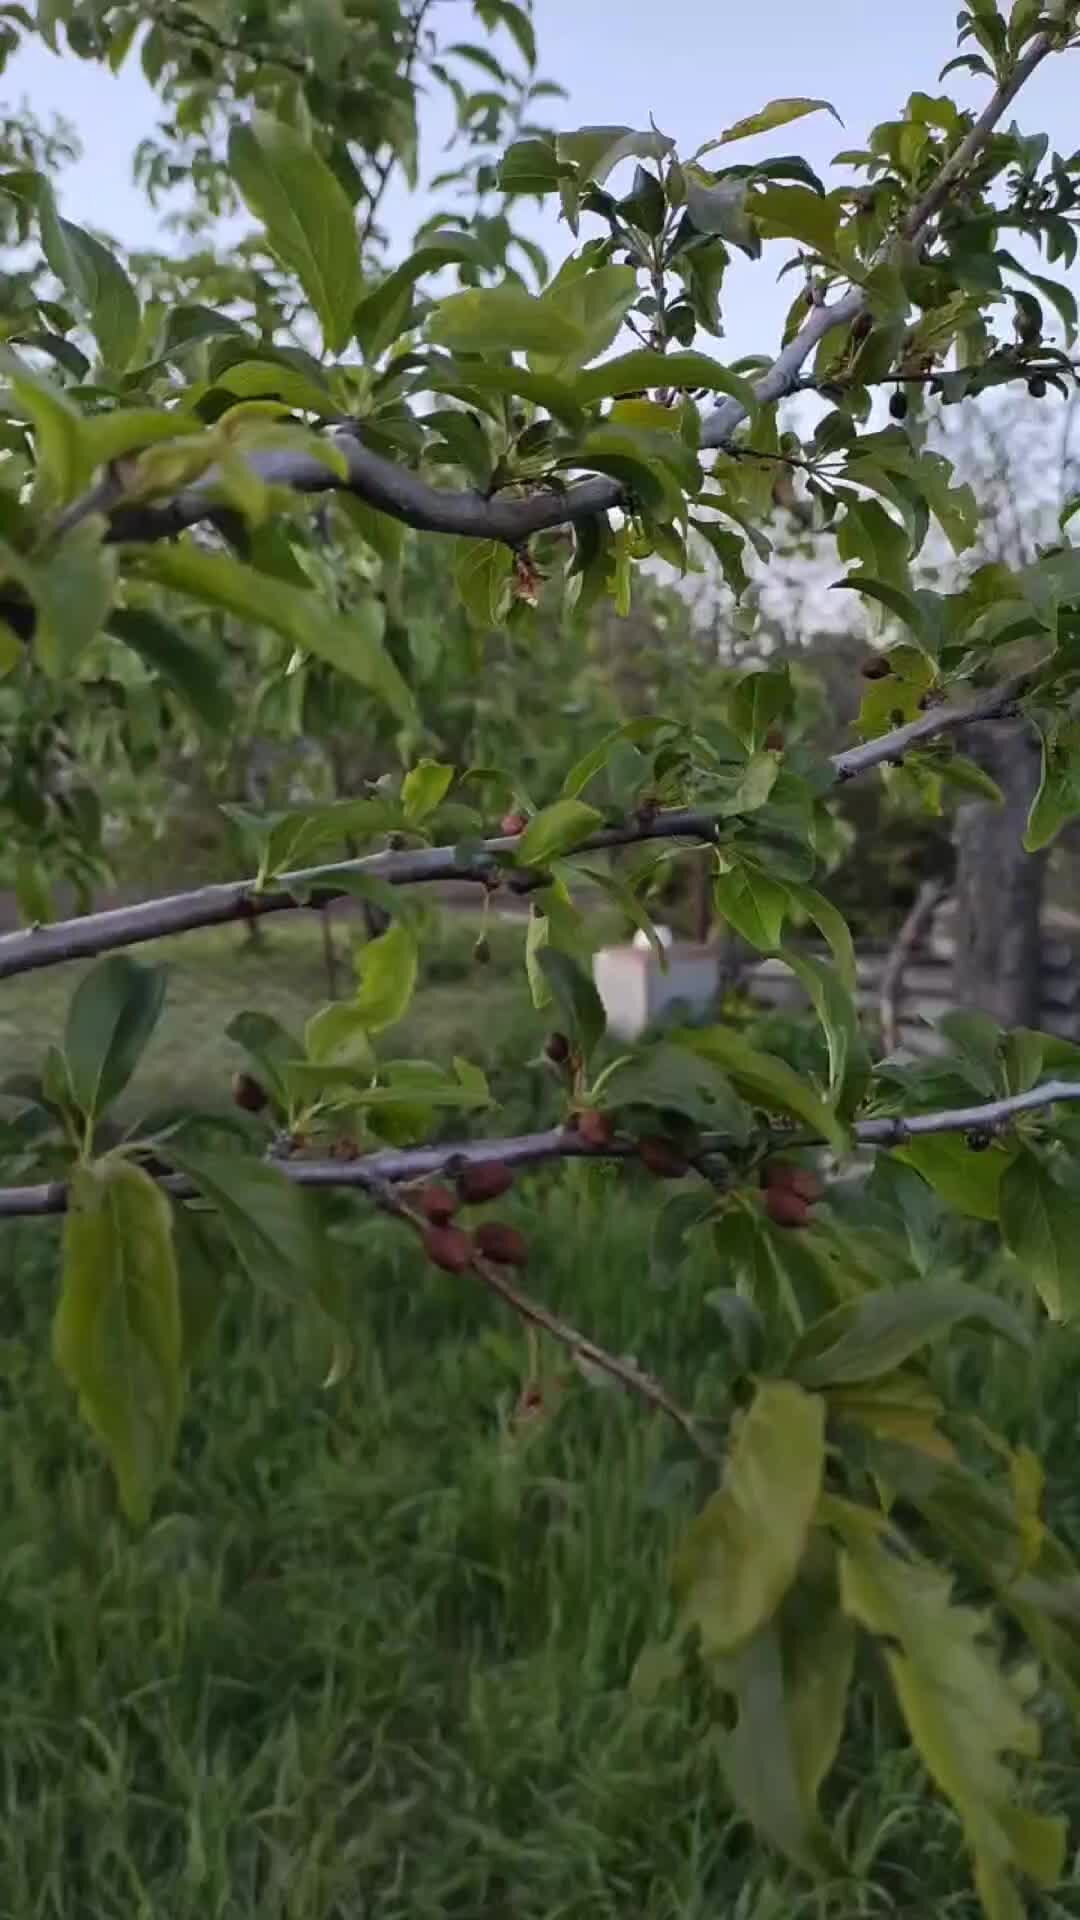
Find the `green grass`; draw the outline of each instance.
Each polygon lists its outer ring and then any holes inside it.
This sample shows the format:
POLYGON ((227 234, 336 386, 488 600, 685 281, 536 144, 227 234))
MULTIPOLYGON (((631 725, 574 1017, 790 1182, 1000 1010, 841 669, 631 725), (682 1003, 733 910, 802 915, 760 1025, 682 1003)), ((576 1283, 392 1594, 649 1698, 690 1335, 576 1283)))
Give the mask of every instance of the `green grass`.
MULTIPOLYGON (((357 1365, 340 1386, 322 1388, 329 1354, 320 1328, 235 1279, 192 1389, 176 1467, 141 1538, 116 1521, 108 1479, 47 1356, 58 1238, 53 1223, 10 1222, 0 1234, 0 1750, 0 1920, 758 1920, 852 1920, 858 1915, 976 1920, 956 1824, 927 1789, 883 1702, 861 1689, 829 1797, 862 1877, 820 1899, 771 1863, 729 1811, 704 1709, 688 1692, 646 1711, 626 1691, 637 1655, 664 1623, 669 1549, 700 1491, 664 1423, 614 1391, 593 1389, 545 1355, 553 1413, 522 1427, 513 1414, 529 1355, 519 1327, 468 1284, 428 1268, 395 1224, 360 1213, 348 1236, 357 1365)), ((716 1272, 691 1266, 673 1291, 650 1287, 642 1245, 656 1195, 601 1169, 580 1167, 522 1182, 509 1207, 531 1238, 533 1288, 616 1350, 633 1352, 702 1409, 714 1403, 724 1363, 719 1324, 703 1300, 716 1272)), ((290 922, 254 957, 226 936, 171 943, 171 1005, 140 1084, 147 1099, 224 1096, 230 1064, 221 1036, 230 1012, 251 1003, 297 1023, 324 995, 314 936, 290 922)), ((434 944, 407 1047, 445 1057, 448 1043, 493 1068, 519 1122, 544 1108, 544 1074, 528 1066, 540 1034, 512 965, 522 932, 496 926, 494 965, 483 973, 468 963, 474 929, 453 922, 434 944)), ((1073 1470, 1078 1342, 1056 1328, 1041 1435, 1053 1465, 1049 1507, 1080 1538, 1073 1470)), ((35 1043, 53 1035, 71 983, 47 973, 3 989, 13 1065, 33 1064, 35 1043)), ((1047 1800, 1069 1809, 1080 1783, 1075 1743, 1052 1720, 1047 1800)), ((1028 1909, 1041 1920, 1080 1913, 1080 1880, 1028 1909)), ((1018 1380, 1002 1371, 983 1385, 1021 1416, 1018 1380)))

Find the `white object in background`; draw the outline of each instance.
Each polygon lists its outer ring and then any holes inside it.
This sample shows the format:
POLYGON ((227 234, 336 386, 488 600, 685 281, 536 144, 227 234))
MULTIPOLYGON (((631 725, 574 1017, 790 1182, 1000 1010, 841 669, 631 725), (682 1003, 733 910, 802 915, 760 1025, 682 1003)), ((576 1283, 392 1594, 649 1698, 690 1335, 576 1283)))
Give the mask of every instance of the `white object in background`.
MULTIPOLYGON (((671 929, 665 925, 655 924, 654 929, 655 934, 661 945, 665 948, 670 948, 674 943, 674 935, 671 929)), ((644 930, 640 929, 634 934, 633 945, 635 949, 652 951, 652 942, 644 930)))
POLYGON ((600 949, 593 957, 593 979, 606 1013, 609 1030, 618 1038, 634 1040, 678 1001, 694 1016, 707 1010, 717 994, 719 983, 719 956, 715 948, 687 943, 664 943, 666 966, 645 941, 639 945, 639 936, 629 945, 600 949))

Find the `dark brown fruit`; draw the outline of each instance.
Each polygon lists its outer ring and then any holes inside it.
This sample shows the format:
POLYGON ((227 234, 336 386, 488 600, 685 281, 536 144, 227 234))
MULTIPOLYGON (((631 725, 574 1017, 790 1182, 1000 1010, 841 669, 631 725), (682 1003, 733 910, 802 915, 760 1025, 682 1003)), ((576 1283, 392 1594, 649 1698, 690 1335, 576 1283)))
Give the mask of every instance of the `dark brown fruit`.
POLYGON ((522 1234, 515 1227, 499 1221, 485 1221, 477 1227, 475 1235, 476 1245, 485 1257, 499 1264, 521 1267, 527 1263, 528 1255, 527 1244, 522 1234))
POLYGON ((909 409, 908 395, 902 390, 898 389, 891 395, 889 403, 889 410, 892 417, 900 422, 907 417, 909 409))
POLYGON ((1035 375, 1028 381, 1028 391, 1031 396, 1037 399, 1045 397, 1047 390, 1047 381, 1040 375, 1035 375))
POLYGON ((805 1226, 809 1218, 810 1210, 808 1202, 788 1187, 769 1187, 765 1194, 765 1210, 771 1220, 779 1226, 786 1228, 800 1228, 805 1226))
POLYGON ((499 1198, 512 1187, 514 1179, 511 1169, 502 1162, 490 1161, 469 1164, 463 1170, 459 1179, 459 1189, 464 1202, 472 1204, 479 1204, 499 1198))
POLYGON ((528 823, 525 815, 519 811, 511 811, 504 815, 500 823, 500 829, 503 834, 508 836, 519 835, 524 831, 528 823))
POLYGON ((570 1043, 566 1035, 560 1032, 555 1032, 548 1038, 545 1048, 546 1057, 555 1064, 562 1065, 568 1060, 570 1053, 570 1043))
POLYGON ((458 1274, 465 1272, 471 1266, 475 1250, 473 1242, 469 1234, 451 1225, 430 1225, 423 1234, 423 1245, 429 1259, 436 1265, 447 1272, 458 1274))
POLYGON ((614 1122, 609 1114, 594 1109, 587 1109, 579 1113, 577 1120, 577 1129, 582 1139, 590 1146, 597 1148, 603 1148, 610 1145, 614 1136, 614 1122))
POLYGON ((447 1186, 434 1183, 425 1186, 420 1192, 417 1199, 418 1209, 428 1221, 436 1225, 443 1225, 452 1219, 458 1209, 458 1196, 447 1186))
POLYGON ((778 751, 783 750, 785 743, 785 736, 779 728, 770 728, 765 736, 764 743, 767 750, 778 751))
POLYGON ((476 940, 473 951, 473 958, 477 963, 487 965, 491 959, 491 949, 490 944, 486 936, 482 935, 476 940))
POLYGON ((965 1142, 969 1150, 976 1152, 982 1152, 988 1150, 992 1144, 992 1135, 984 1129, 971 1129, 965 1136, 965 1142))
POLYGON ((244 1110, 254 1113, 262 1111, 268 1103, 268 1097, 265 1090, 259 1082, 244 1072, 239 1072, 234 1075, 232 1082, 232 1097, 235 1105, 244 1110))
POLYGON ((343 1162, 352 1162, 360 1157, 360 1148, 357 1142, 349 1137, 343 1137, 334 1141, 330 1151, 332 1159, 343 1162))
POLYGON ((862 663, 860 671, 863 678, 873 681, 880 680, 890 676, 891 669, 886 661, 880 657, 872 656, 862 663))
POLYGON ((688 1170, 688 1162, 669 1141, 659 1136, 644 1136, 638 1140, 638 1154, 645 1167, 655 1176, 661 1178, 681 1178, 688 1170))

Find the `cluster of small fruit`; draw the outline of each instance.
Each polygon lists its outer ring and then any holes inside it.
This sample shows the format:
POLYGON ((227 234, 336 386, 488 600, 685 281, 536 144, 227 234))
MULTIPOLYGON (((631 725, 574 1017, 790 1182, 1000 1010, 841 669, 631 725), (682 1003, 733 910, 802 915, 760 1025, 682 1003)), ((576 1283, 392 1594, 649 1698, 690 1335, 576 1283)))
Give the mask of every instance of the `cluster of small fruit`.
POLYGON ((464 1163, 457 1169, 453 1187, 445 1183, 427 1182, 412 1197, 412 1206, 423 1221, 422 1241, 429 1260, 444 1270, 458 1274, 470 1269, 478 1255, 501 1266, 524 1267, 529 1252, 523 1234, 509 1222, 486 1219, 470 1231, 453 1222, 463 1206, 486 1204, 501 1197, 511 1189, 514 1177, 510 1168, 501 1161, 477 1161, 464 1163))

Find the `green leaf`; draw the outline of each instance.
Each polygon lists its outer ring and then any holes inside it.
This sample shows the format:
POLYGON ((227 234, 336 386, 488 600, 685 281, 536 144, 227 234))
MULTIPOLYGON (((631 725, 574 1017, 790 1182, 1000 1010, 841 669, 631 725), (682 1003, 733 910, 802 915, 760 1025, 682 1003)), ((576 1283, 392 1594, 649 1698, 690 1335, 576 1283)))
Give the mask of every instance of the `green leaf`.
POLYGON ((412 292, 415 285, 425 274, 433 273, 450 263, 465 261, 484 268, 488 263, 488 250, 482 238, 463 230, 449 229, 426 235, 423 243, 373 290, 359 301, 354 316, 355 335, 367 359, 374 360, 406 330, 413 316, 412 292))
POLYGON ((644 716, 630 721, 608 733, 573 765, 563 780, 561 798, 575 798, 607 764, 620 743, 652 740, 657 732, 673 724, 661 717, 644 716))
POLYGON ((43 560, 6 557, 9 567, 33 599, 36 610, 34 649, 40 664, 53 680, 72 676, 108 614, 116 582, 116 552, 102 544, 103 522, 96 515, 81 522, 43 560))
POLYGON ((569 853, 602 825, 603 816, 598 810, 576 799, 561 799, 534 815, 515 847, 515 862, 520 867, 543 866, 559 856, 569 853))
POLYGON ((750 944, 762 951, 770 952, 779 947, 783 924, 790 907, 790 896, 786 886, 771 879, 753 864, 743 864, 717 874, 712 887, 715 910, 750 944))
POLYGON ((792 1862, 817 1877, 837 1878, 843 1867, 817 1812, 817 1792, 839 1745, 854 1657, 855 1634, 833 1598, 806 1597, 805 1582, 799 1581, 786 1599, 779 1620, 771 1622, 728 1663, 724 1676, 734 1697, 736 1719, 733 1731, 721 1741, 720 1752, 728 1788, 738 1808, 760 1834, 792 1862))
POLYGON ((183 1367, 189 1370, 199 1350, 205 1343, 218 1317, 226 1292, 226 1279, 222 1254, 211 1217, 196 1207, 178 1203, 172 1209, 171 1221, 178 1275, 183 1367))
POLYGON ((178 629, 157 614, 144 609, 118 608, 109 613, 107 631, 137 654, 183 701, 198 720, 215 733, 224 733, 231 724, 234 712, 232 699, 210 655, 178 629))
POLYGON ((660 1041, 613 1068, 603 1079, 602 1098, 599 1083, 596 1090, 597 1101, 607 1108, 642 1107, 677 1114, 706 1131, 728 1135, 737 1145, 745 1145, 750 1136, 751 1117, 743 1102, 734 1093, 729 1080, 711 1061, 691 1053, 685 1048, 660 1041))
POLYGON ((846 1152, 849 1145, 847 1132, 832 1109, 816 1095, 806 1080, 780 1059, 752 1047, 739 1035, 723 1026, 704 1029, 687 1029, 673 1037, 677 1043, 714 1061, 728 1076, 743 1097, 768 1110, 777 1110, 790 1113, 805 1121, 814 1133, 840 1153, 846 1152))
POLYGON ((844 1610, 879 1639, 911 1737, 930 1775, 957 1809, 975 1864, 977 1885, 987 1913, 997 1920, 1020 1920, 1024 1910, 1011 1878, 1015 1871, 1053 1885, 1064 1867, 1064 1824, 1024 1812, 1016 1804, 1016 1785, 1005 1757, 1009 1754, 1035 1756, 1040 1741, 1036 1722, 1025 1713, 1018 1689, 1001 1670, 988 1644, 990 1621, 973 1609, 952 1604, 950 1575, 889 1550, 868 1532, 852 1530, 840 1567, 844 1610))
POLYGON ((779 669, 753 671, 743 675, 732 690, 728 708, 730 724, 740 740, 750 753, 756 753, 762 746, 771 727, 789 712, 792 702, 792 688, 789 670, 786 665, 779 669))
POLYGON ((484 632, 502 625, 509 607, 513 557, 504 542, 463 537, 456 543, 455 580, 460 597, 472 624, 484 632))
POLYGON ((791 238, 809 247, 826 258, 835 253, 838 225, 842 210, 842 203, 833 195, 822 197, 807 187, 771 185, 752 201, 752 211, 765 237, 791 238))
POLYGON ((229 169, 249 209, 264 226, 270 248, 286 267, 294 271, 318 315, 329 351, 341 353, 352 336, 354 311, 361 293, 359 246, 353 209, 334 173, 295 129, 268 115, 256 114, 250 127, 234 127, 228 141, 229 169))
POLYGON ((140 322, 140 304, 130 280, 111 252, 81 228, 59 216, 48 184, 41 178, 38 191, 39 216, 43 251, 50 267, 75 304, 85 314, 105 365, 118 374, 127 369, 137 344, 140 322))
POLYGON ((339 1002, 321 1008, 305 1022, 304 1048, 308 1061, 317 1066, 332 1065, 360 1069, 369 1074, 374 1074, 376 1064, 367 1023, 353 1004, 339 1002))
POLYGON ((40 482, 53 505, 64 505, 78 495, 88 482, 92 463, 85 440, 83 416, 50 382, 23 366, 12 353, 4 351, 0 353, 0 369, 9 381, 15 400, 33 426, 36 457, 35 494, 40 482))
POLYGON ((647 132, 637 131, 625 126, 588 126, 558 136, 557 149, 560 159, 570 161, 578 167, 582 181, 602 186, 616 165, 627 158, 662 160, 673 150, 674 142, 654 130, 647 132))
POLYGON ((569 170, 559 159, 553 142, 546 138, 530 138, 514 142, 503 155, 499 173, 499 190, 505 194, 533 194, 540 196, 557 191, 561 180, 569 170))
POLYGON ((781 957, 804 986, 825 1035, 829 1059, 829 1089, 831 1097, 839 1102, 843 1095, 845 1110, 850 1113, 862 1098, 869 1075, 869 1059, 861 1037, 854 999, 833 971, 814 957, 786 949, 781 957))
POLYGON ((1063 826, 1080 811, 1080 739, 1074 726, 1068 725, 1043 734, 1040 784, 1030 810, 1024 837, 1024 847, 1027 852, 1036 852, 1052 843, 1063 826))
POLYGON ((80 1411, 108 1455, 124 1512, 138 1526, 147 1520, 154 1491, 172 1460, 181 1409, 183 1379, 179 1290, 169 1204, 148 1174, 123 1159, 110 1157, 91 1166, 74 1170, 64 1233, 62 1287, 53 1327, 53 1351, 58 1366, 78 1396, 80 1411))
POLYGON ((415 936, 407 925, 399 921, 382 934, 359 948, 356 959, 360 977, 360 985, 351 1005, 369 1032, 377 1032, 396 1023, 407 1010, 415 990, 419 958, 415 936))
POLYGON ((723 816, 746 815, 759 811, 768 801, 776 784, 780 769, 778 756, 773 751, 765 750, 752 756, 742 771, 734 788, 723 801, 719 811, 723 816))
POLYGON ((637 273, 634 267, 608 264, 552 284, 542 297, 546 311, 559 317, 561 323, 575 329, 577 337, 575 345, 557 351, 538 346, 530 352, 556 364, 548 370, 566 371, 574 364, 586 361, 605 351, 614 341, 638 293, 637 273))
POLYGON ((438 305, 428 322, 428 338, 453 350, 474 353, 528 350, 560 359, 577 354, 584 347, 584 333, 572 314, 563 313, 544 296, 533 296, 522 288, 509 283, 497 288, 468 290, 448 296, 438 305))
POLYGON ((454 766, 424 758, 407 773, 402 783, 401 798, 405 816, 411 825, 420 825, 441 803, 454 780, 454 766))
POLYGON ((922 1281, 885 1290, 837 1307, 810 1327, 793 1349, 785 1370, 806 1388, 819 1389, 875 1379, 892 1372, 922 1348, 959 1323, 981 1324, 1027 1351, 1032 1341, 1022 1321, 1002 1299, 981 1289, 957 1283, 922 1281))
POLYGON ((120 952, 100 960, 80 982, 73 995, 68 1012, 63 1047, 72 1095, 81 1112, 93 1123, 127 1085, 155 1029, 164 1004, 166 969, 141 965, 120 952))
POLYGON ((664 354, 647 349, 639 349, 615 357, 576 376, 572 384, 574 398, 583 405, 650 387, 693 389, 724 393, 738 399, 752 421, 756 417, 758 405, 752 383, 705 355, 692 352, 664 354))
POLYGON ((840 979, 847 992, 854 995, 857 987, 857 972, 854 945, 848 924, 837 908, 822 895, 810 887, 795 884, 789 888, 792 901, 814 921, 830 946, 840 979))
POLYGON ((965 756, 953 753, 948 755, 936 755, 929 763, 936 774, 948 784, 967 792, 974 793, 996 805, 1004 805, 1004 796, 998 783, 979 765, 965 756))
POLYGON ((781 97, 770 102, 756 113, 742 118, 724 131, 720 136, 699 149, 694 157, 698 159, 724 145, 770 130, 819 111, 826 111, 842 126, 842 121, 835 108, 827 100, 801 97, 781 97))
POLYGON ((560 948, 547 944, 537 954, 537 963, 551 991, 551 995, 559 1009, 584 1058, 588 1059, 606 1031, 606 1017, 602 1001, 593 983, 574 959, 560 948))
POLYGON ((380 697, 403 724, 415 718, 412 695, 383 645, 384 609, 374 597, 358 601, 345 616, 332 612, 320 595, 290 586, 224 554, 208 551, 186 541, 138 553, 139 574, 210 605, 222 607, 236 617, 277 630, 298 649, 321 658, 380 697))
POLYGON ((916 1169, 952 1210, 977 1219, 996 1221, 999 1216, 999 1193, 1003 1177, 1017 1150, 996 1143, 984 1151, 973 1151, 962 1136, 941 1134, 916 1138, 894 1151, 900 1160, 916 1169))
POLYGON ((682 1632, 698 1628, 705 1657, 730 1654, 746 1644, 770 1620, 794 1579, 803 1557, 822 1489, 825 1454, 823 1401, 787 1381, 760 1384, 752 1403, 735 1428, 722 1485, 693 1522, 676 1555, 673 1575, 682 1632))
POLYGON ((712 1217, 716 1204, 715 1195, 707 1188, 699 1187, 692 1191, 674 1193, 654 1217, 649 1241, 649 1276, 654 1285, 667 1286, 675 1279, 690 1250, 690 1237, 696 1228, 712 1217))
POLYGON ((329 1250, 313 1194, 290 1181, 279 1169, 243 1153, 213 1150, 171 1137, 162 1146, 163 1155, 193 1182, 203 1197, 214 1205, 242 1267, 256 1287, 267 1287, 294 1303, 318 1297, 322 1277, 329 1268, 329 1250))
POLYGON ((1002 1177, 1000 1192, 1000 1220, 1003 1240, 1027 1279, 1038 1292, 1049 1315, 1056 1320, 1072 1320, 1080 1310, 1080 1194, 1056 1180, 1043 1160, 1027 1147, 1021 1151, 1002 1177))
POLYGON ((302 1053, 299 1041, 274 1018, 260 1012, 248 1010, 235 1015, 225 1030, 227 1038, 246 1053, 256 1070, 257 1076, 283 1110, 288 1104, 288 1095, 284 1074, 285 1067, 302 1053))

